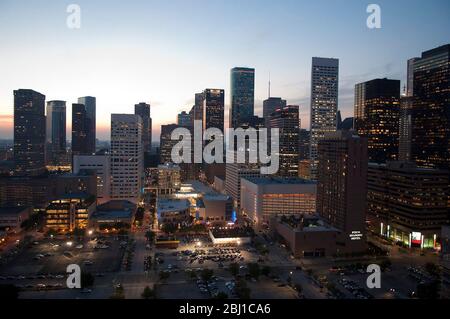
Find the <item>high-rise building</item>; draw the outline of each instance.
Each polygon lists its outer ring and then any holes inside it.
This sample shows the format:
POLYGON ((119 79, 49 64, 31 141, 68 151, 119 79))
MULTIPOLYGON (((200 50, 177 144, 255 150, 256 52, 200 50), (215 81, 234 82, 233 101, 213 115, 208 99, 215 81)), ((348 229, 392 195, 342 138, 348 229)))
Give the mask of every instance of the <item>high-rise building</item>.
POLYGON ((376 79, 361 83, 355 85, 355 115, 355 119, 356 129, 359 135, 367 137, 368 141, 368 154, 370 162, 375 162, 382 163, 388 160, 398 160, 399 130, 400 104, 400 80, 385 79, 376 79))
POLYGON ((229 115, 230 117, 229 124, 231 128, 236 128, 247 122, 250 117, 254 115, 254 98, 255 76, 255 68, 236 67, 231 70, 230 96, 231 106, 229 115))
POLYGON ((142 102, 140 103, 135 105, 135 114, 140 116, 142 120, 143 124, 143 129, 142 140, 143 148, 144 152, 150 152, 151 148, 152 136, 152 126, 150 110, 150 104, 149 104, 142 102))
POLYGON ((311 178, 314 180, 317 176, 317 153, 318 141, 328 132, 332 132, 336 131, 337 124, 338 96, 339 70, 339 59, 328 58, 312 57, 311 87, 311 108, 310 131, 311 137, 310 144, 311 178))
POLYGON ((299 160, 305 160, 309 159, 309 147, 310 137, 310 133, 308 130, 300 128, 299 133, 299 160))
POLYGON ((66 101, 47 101, 46 120, 46 132, 47 154, 47 161, 56 164, 60 159, 66 152, 66 101))
POLYGON ((278 109, 284 108, 287 104, 286 100, 284 100, 279 97, 269 97, 269 98, 263 101, 263 118, 265 119, 266 123, 266 127, 269 127, 269 116, 278 109))
POLYGON ((94 154, 96 151, 96 98, 91 96, 82 97, 78 98, 78 104, 84 104, 86 111, 86 150, 88 154, 94 154))
POLYGON ((195 120, 202 121, 203 124, 203 106, 204 96, 204 92, 200 92, 202 93, 196 93, 195 96, 195 103, 191 110, 189 114, 191 119, 191 124, 192 128, 194 126, 194 122, 195 120))
POLYGON ((188 128, 190 128, 192 123, 190 114, 185 111, 183 111, 177 115, 177 122, 178 126, 188 128))
POLYGON ((158 195, 169 195, 174 193, 180 190, 181 186, 181 173, 180 166, 176 165, 172 163, 168 163, 163 165, 159 165, 157 169, 158 171, 158 178, 157 176, 158 184, 158 195))
POLYGON ((87 117, 86 108, 84 104, 72 104, 72 155, 92 155, 89 149, 89 145, 87 141, 88 132, 90 125, 90 121, 87 117))
POLYGON ((114 200, 118 199, 123 200, 127 200, 136 203, 140 200, 142 194, 142 190, 144 178, 144 163, 142 141, 142 134, 143 126, 141 116, 132 114, 111 114, 111 174, 112 178, 111 189, 111 198, 114 200))
POLYGON ((318 161, 317 208, 318 214, 334 227, 340 230, 337 240, 340 244, 340 252, 345 253, 360 252, 365 250, 365 221, 367 188, 366 184, 368 159, 367 154, 367 138, 360 137, 349 131, 328 132, 318 143, 318 161))
POLYGON ((278 176, 289 177, 298 177, 299 153, 299 133, 300 129, 299 106, 297 105, 290 105, 277 110, 270 115, 270 128, 279 128, 279 170, 277 174, 278 176))
POLYGON ((102 204, 110 200, 111 175, 111 171, 110 167, 111 163, 109 155, 75 155, 73 158, 73 174, 80 174, 80 171, 94 171, 96 175, 97 181, 97 203, 102 204))
POLYGON ((385 164, 369 163, 368 174, 368 194, 367 198, 368 206, 368 215, 371 227, 374 232, 410 247, 436 248, 440 238, 441 227, 450 223, 449 206, 449 177, 447 171, 427 168, 418 168, 413 162, 389 162, 385 164))
POLYGON ((169 124, 165 125, 161 125, 160 146, 160 164, 172 163, 172 158, 171 154, 173 147, 179 142, 171 139, 171 135, 174 130, 179 127, 177 124, 169 124))
POLYGON ((45 106, 45 96, 38 92, 28 89, 20 89, 14 91, 14 149, 15 175, 32 176, 40 175, 45 172, 45 153, 46 131, 45 106))
POLYGON ((412 58, 407 61, 407 81, 406 92, 406 96, 411 97, 414 95, 414 63, 420 58, 414 57, 416 58, 412 58))
POLYGON ((203 110, 203 129, 205 130, 209 128, 215 128, 219 129, 224 133, 224 110, 225 112, 224 103, 224 90, 220 89, 207 89, 204 91, 203 110))
POLYGON ((422 57, 414 62, 414 99, 412 111, 412 125, 411 152, 412 160, 416 162, 419 166, 445 169, 450 170, 450 96, 449 92, 450 82, 450 44, 442 46, 422 53, 422 57))
POLYGON ((411 149, 412 127, 412 110, 414 99, 412 96, 401 96, 400 101, 399 131, 399 152, 398 159, 401 161, 411 161, 411 149))

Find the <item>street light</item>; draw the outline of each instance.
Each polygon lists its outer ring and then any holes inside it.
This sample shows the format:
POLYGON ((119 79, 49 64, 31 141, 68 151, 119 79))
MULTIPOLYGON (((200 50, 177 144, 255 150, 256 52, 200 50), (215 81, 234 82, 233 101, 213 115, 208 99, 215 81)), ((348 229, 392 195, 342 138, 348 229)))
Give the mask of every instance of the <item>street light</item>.
POLYGON ((89 230, 88 233, 89 237, 90 236, 93 234, 93 230, 89 230))

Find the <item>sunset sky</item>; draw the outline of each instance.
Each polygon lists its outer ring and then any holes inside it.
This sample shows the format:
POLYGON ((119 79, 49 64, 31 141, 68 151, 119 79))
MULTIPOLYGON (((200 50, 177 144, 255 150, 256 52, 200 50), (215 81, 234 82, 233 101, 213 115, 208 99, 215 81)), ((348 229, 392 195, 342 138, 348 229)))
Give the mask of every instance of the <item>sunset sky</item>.
MULTIPOLYGON (((340 78, 339 105, 344 117, 353 116, 353 90, 356 83, 379 77, 399 79, 404 83, 407 59, 420 55, 422 51, 450 42, 450 0, 397 0, 393 1, 327 0, 312 1, 216 0, 174 0, 128 1, 73 0, 69 1, 35 0, 0 0, 0 138, 12 138, 13 89, 30 88, 45 94, 47 100, 66 100, 69 106, 80 96, 97 96, 97 132, 99 139, 109 139, 110 113, 132 113, 137 102, 151 103, 154 132, 158 136, 161 124, 175 122, 177 113, 191 108, 195 93, 207 88, 222 88, 226 90, 227 114, 229 105, 229 72, 232 67, 243 66, 256 68, 255 107, 257 116, 262 114, 262 101, 267 98, 267 84, 270 71, 273 96, 281 96, 291 104, 300 104, 303 128, 309 128, 309 102, 311 56, 335 57, 340 59, 340 78), (368 29, 366 7, 370 2, 381 5, 382 29, 368 29), (71 2, 81 6, 81 29, 69 29, 66 24, 67 14, 66 9, 71 2)), ((67 122, 70 128, 71 108, 67 107, 67 122)))

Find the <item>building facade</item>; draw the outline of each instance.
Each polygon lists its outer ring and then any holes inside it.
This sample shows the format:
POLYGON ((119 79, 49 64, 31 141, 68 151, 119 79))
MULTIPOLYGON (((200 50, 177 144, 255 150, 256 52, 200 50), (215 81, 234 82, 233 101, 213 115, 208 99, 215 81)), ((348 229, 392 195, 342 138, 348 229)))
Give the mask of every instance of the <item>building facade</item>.
POLYGON ((81 171, 85 170, 90 171, 94 171, 96 175, 97 183, 97 203, 102 204, 110 200, 111 186, 111 171, 110 167, 111 163, 110 156, 108 155, 75 155, 73 158, 73 174, 80 174, 81 171))
POLYGON ((151 112, 151 108, 150 104, 149 104, 142 102, 135 105, 135 114, 140 116, 142 120, 143 125, 142 142, 144 152, 150 152, 151 150, 152 136, 152 125, 151 112))
POLYGON ((247 122, 250 117, 254 115, 254 97, 255 75, 255 69, 252 68, 236 67, 231 69, 230 82, 230 99, 231 103, 229 124, 231 128, 236 128, 247 122))
POLYGON ((82 97, 78 98, 78 104, 81 104, 85 106, 86 114, 86 154, 94 154, 96 151, 96 98, 91 96, 82 97))

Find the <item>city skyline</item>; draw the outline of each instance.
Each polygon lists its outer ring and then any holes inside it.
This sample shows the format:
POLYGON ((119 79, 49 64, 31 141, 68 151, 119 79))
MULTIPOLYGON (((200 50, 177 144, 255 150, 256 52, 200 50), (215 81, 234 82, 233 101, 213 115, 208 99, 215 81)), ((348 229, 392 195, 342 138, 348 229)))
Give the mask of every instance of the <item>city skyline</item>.
MULTIPOLYGON (((446 13, 450 5, 446 0, 427 3, 416 1, 378 1, 382 11, 382 28, 373 30, 366 27, 366 3, 354 1, 342 8, 337 2, 300 3, 296 1, 286 1, 283 10, 278 10, 272 2, 250 1, 243 3, 201 2, 135 2, 134 7, 118 4, 107 6, 80 1, 82 24, 79 30, 67 29, 65 22, 67 16, 65 4, 46 3, 46 11, 35 17, 38 4, 4 1, 0 4, 0 35, 3 39, 4 49, 0 54, 0 65, 6 76, 0 80, 0 137, 12 138, 13 103, 11 93, 18 88, 32 89, 46 95, 46 101, 57 100, 67 101, 67 114, 71 114, 71 104, 77 102, 77 97, 90 95, 97 97, 98 138, 104 140, 110 138, 110 113, 132 113, 135 104, 144 101, 152 105, 154 141, 158 140, 160 124, 175 123, 177 114, 182 111, 189 111, 194 103, 194 93, 209 87, 225 89, 225 122, 228 127, 230 103, 229 71, 234 67, 255 67, 255 113, 262 116, 262 101, 266 99, 270 72, 272 96, 282 97, 290 104, 299 104, 302 128, 309 128, 310 70, 312 56, 336 57, 340 62, 339 107, 344 118, 353 115, 353 90, 356 83, 384 77, 401 80, 402 89, 406 82, 406 61, 428 48, 437 47, 448 41, 447 31, 450 26, 446 13), (212 28, 204 28, 203 23, 192 22, 192 15, 210 11, 215 9, 222 13, 219 18, 205 15, 205 22, 215 21, 212 28), (232 37, 240 29, 245 30, 243 39, 232 37), (22 73, 30 68, 34 71, 25 78, 22 73), (247 11, 256 13, 245 20, 247 11), (266 23, 271 21, 289 21, 287 23, 266 23), (198 39, 209 39, 198 46, 198 39), (28 58, 32 49, 33 59, 28 58), (414 23, 420 18, 421 24, 414 23)), ((70 133, 71 119, 66 121, 70 133)))

